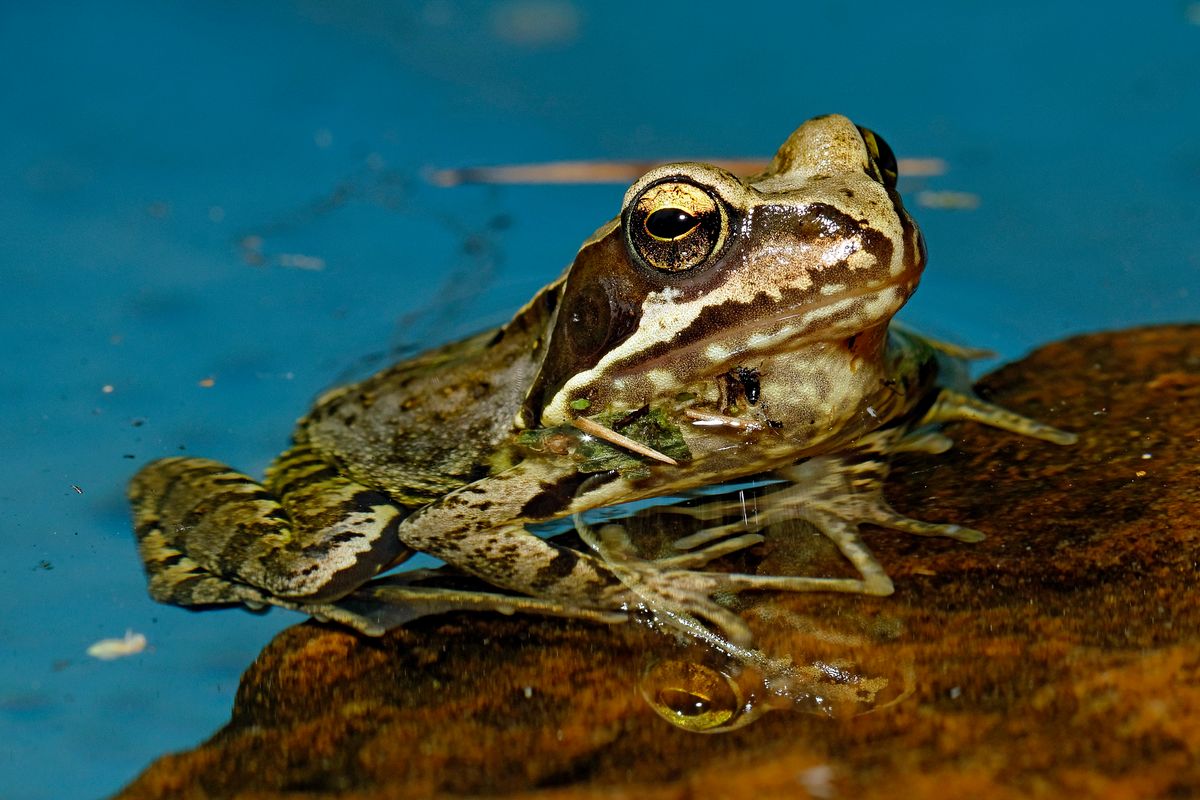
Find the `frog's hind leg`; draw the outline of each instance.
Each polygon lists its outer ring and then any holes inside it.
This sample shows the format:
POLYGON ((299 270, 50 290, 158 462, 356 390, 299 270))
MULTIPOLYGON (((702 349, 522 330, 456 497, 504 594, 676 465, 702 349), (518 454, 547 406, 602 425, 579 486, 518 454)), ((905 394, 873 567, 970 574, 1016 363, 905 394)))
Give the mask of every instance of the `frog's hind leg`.
POLYGON ((379 572, 411 554, 401 543, 395 530, 408 511, 381 494, 348 481, 311 452, 299 446, 281 456, 268 471, 266 486, 213 460, 193 458, 166 459, 146 466, 130 486, 140 550, 153 599, 183 607, 241 603, 256 610, 272 604, 349 626, 369 635, 378 635, 418 617, 455 610, 485 610, 540 613, 610 622, 627 619, 624 613, 585 609, 547 600, 423 585, 424 573, 411 572, 370 581, 379 572))
POLYGON ((943 388, 940 392, 937 399, 921 421, 921 425, 963 420, 972 421, 1060 445, 1069 445, 1077 442, 1077 435, 1034 420, 985 401, 971 394, 943 388))
POLYGON ((382 493, 362 487, 338 475, 330 465, 305 448, 298 447, 284 454, 268 473, 268 487, 216 461, 196 458, 169 458, 152 463, 136 475, 129 488, 139 546, 148 576, 151 595, 160 601, 182 605, 242 602, 254 607, 267 603, 295 607, 296 602, 317 603, 343 595, 409 554, 395 533, 407 511, 382 493))
POLYGON ((153 509, 139 502, 138 496, 130 492, 135 504, 135 529, 138 540, 139 551, 147 577, 149 595, 158 602, 182 606, 209 606, 241 603, 254 610, 264 609, 270 600, 266 593, 254 587, 224 579, 210 572, 188 556, 165 531, 153 509))

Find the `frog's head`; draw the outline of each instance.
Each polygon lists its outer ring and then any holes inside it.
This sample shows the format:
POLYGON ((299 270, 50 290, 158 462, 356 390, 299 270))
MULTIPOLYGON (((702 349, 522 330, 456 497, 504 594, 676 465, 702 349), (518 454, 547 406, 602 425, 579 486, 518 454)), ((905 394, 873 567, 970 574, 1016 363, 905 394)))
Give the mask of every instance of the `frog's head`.
POLYGON ((609 408, 637 408, 754 359, 883 329, 915 289, 926 258, 921 235, 895 192, 896 160, 884 140, 839 115, 809 119, 786 140, 765 172, 744 180, 708 164, 675 163, 653 169, 628 189, 621 214, 584 243, 561 285, 556 316, 539 373, 529 392, 522 418, 527 425, 560 425, 587 409, 589 414, 609 408))

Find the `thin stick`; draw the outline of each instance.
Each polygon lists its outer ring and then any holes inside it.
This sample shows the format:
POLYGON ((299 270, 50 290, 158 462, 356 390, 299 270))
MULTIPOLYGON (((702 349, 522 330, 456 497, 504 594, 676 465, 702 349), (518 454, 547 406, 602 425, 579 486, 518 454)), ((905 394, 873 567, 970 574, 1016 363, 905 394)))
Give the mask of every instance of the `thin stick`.
MULTIPOLYGON (((463 184, 561 184, 628 183, 659 164, 672 162, 667 159, 660 161, 566 161, 529 164, 482 166, 428 170, 425 175, 427 181, 436 186, 451 187, 463 184)), ((899 161, 901 175, 906 178, 936 176, 946 173, 947 167, 945 160, 935 158, 906 158, 899 161)), ((699 159, 739 175, 749 175, 759 173, 768 166, 768 161, 760 159, 699 159)))
POLYGON ((572 419, 572 424, 585 433, 636 453, 674 466, 678 466, 678 461, 656 450, 584 417, 572 419))

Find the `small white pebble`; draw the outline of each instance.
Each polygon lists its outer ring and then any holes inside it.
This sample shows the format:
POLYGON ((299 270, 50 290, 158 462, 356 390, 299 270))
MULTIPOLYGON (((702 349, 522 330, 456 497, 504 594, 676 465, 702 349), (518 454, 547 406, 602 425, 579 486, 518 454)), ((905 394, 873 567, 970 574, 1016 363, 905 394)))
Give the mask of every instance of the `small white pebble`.
POLYGON ((88 647, 86 651, 87 655, 104 661, 130 656, 144 651, 147 645, 147 639, 143 634, 127 629, 123 638, 107 638, 99 640, 88 647))
POLYGON ((1149 460, 1153 458, 1152 454, 1148 452, 1146 452, 1140 455, 1143 460, 1149 460))
POLYGON ((797 781, 812 797, 824 800, 835 797, 836 791, 833 783, 834 771, 830 765, 825 764, 811 767, 802 771, 797 774, 797 781))
POLYGON ((527 699, 531 698, 533 694, 533 686, 524 686, 523 691, 524 697, 527 699))

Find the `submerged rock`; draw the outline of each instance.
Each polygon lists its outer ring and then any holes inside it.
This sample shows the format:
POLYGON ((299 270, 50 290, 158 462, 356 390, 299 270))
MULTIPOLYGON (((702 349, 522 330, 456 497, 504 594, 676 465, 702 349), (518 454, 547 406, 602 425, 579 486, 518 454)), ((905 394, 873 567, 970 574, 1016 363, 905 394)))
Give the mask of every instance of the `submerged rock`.
MULTIPOLYGON (((865 538, 897 584, 892 597, 818 595, 756 598, 744 610, 764 650, 822 670, 849 691, 828 715, 812 714, 814 695, 734 686, 735 702, 776 709, 735 730, 709 736, 685 731, 660 718, 642 696, 644 691, 683 714, 723 713, 721 708, 688 708, 698 694, 671 695, 671 682, 696 654, 643 625, 601 625, 524 616, 455 614, 422 619, 377 641, 313 622, 286 630, 269 645, 243 677, 230 723, 202 747, 160 759, 120 795, 124 798, 287 797, 415 798, 466 795, 552 798, 848 797, 1192 796, 1200 791, 1200 525, 1200 326, 1172 326, 1082 336, 1048 346, 982 380, 979 393, 1009 408, 1080 434, 1079 444, 1063 448, 964 423, 946 429, 957 444, 948 454, 899 458, 887 488, 896 509, 924 520, 960 522, 988 533, 986 541, 971 545, 868 530, 865 538)), ((805 548, 769 538, 762 559, 786 562, 805 548)))

